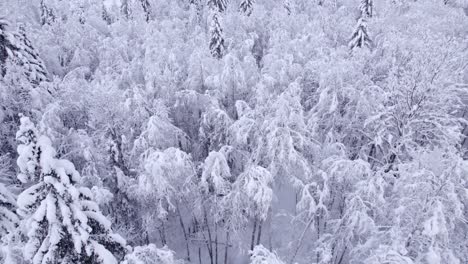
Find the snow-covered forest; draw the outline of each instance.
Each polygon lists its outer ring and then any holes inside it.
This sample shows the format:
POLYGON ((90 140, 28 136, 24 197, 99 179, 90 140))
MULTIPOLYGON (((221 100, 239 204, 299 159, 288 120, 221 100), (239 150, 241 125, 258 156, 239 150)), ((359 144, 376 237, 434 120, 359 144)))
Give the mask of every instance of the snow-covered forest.
POLYGON ((0 264, 372 264, 468 264, 468 14, 468 0, 0 0, 0 264))

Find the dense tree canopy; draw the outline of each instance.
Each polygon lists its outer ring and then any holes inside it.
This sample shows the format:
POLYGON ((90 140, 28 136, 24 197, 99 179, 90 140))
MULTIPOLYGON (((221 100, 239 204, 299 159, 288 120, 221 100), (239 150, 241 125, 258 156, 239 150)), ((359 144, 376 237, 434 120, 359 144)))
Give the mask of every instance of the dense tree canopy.
POLYGON ((468 122, 468 2, 464 0, 428 0, 424 1, 372 0, 67 0, 2 0, 0 4, 0 262, 15 264, 95 263, 154 264, 192 263, 317 264, 464 264, 468 258, 468 174, 467 148, 468 122))

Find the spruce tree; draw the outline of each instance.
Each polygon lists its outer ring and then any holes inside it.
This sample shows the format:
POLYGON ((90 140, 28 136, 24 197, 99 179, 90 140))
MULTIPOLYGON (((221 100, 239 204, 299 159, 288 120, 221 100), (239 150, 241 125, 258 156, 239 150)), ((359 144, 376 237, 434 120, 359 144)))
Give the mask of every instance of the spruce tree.
POLYGON ((56 153, 48 137, 38 135, 37 131, 28 117, 22 117, 20 129, 17 134, 17 138, 20 142, 18 149, 19 154, 18 163, 21 173, 19 178, 23 181, 28 180, 32 185, 20 194, 18 198, 19 212, 28 231, 24 254, 25 258, 33 264, 46 263, 54 264, 63 263, 118 263, 125 253, 125 240, 111 231, 110 223, 101 213, 98 206, 91 198, 91 191, 86 188, 79 188, 75 186, 80 177, 73 164, 67 160, 55 158, 56 153))
POLYGON ((20 61, 20 64, 24 66, 25 73, 29 80, 33 85, 37 85, 41 82, 47 80, 47 73, 43 62, 39 55, 34 48, 27 36, 25 28, 23 26, 19 26, 19 31, 17 35, 18 42, 19 42, 17 55, 20 61))
POLYGON ((369 36, 367 25, 367 20, 371 18, 373 14, 373 0, 362 0, 359 7, 360 11, 360 18, 359 18, 355 29, 353 33, 349 42, 348 46, 352 49, 357 48, 355 47, 361 48, 364 46, 371 48, 372 41, 369 36))
POLYGON ((225 11, 227 6, 227 0, 208 0, 207 4, 208 6, 211 10, 215 10, 221 13, 225 11))
POLYGON ((292 14, 291 13, 291 4, 290 0, 284 0, 283 5, 283 6, 285 9, 288 15, 292 14))
POLYGON ((209 46, 212 56, 218 59, 222 58, 225 52, 225 47, 223 30, 221 25, 221 21, 220 13, 216 11, 212 13, 212 16, 210 28, 210 33, 211 37, 209 46))
POLYGON ((3 77, 7 72, 6 65, 7 60, 10 60, 14 63, 22 67, 23 71, 30 83, 36 86, 41 82, 47 80, 47 74, 45 66, 32 44, 26 35, 25 28, 20 25, 18 32, 9 30, 7 21, 3 19, 0 19, 0 73, 3 77))
POLYGON ((10 37, 8 36, 9 32, 8 33, 7 28, 8 24, 6 20, 0 18, 0 76, 4 76, 6 72, 6 62, 8 57, 11 52, 12 48, 10 41, 9 42, 10 37))
POLYGON ((145 20, 148 21, 150 20, 151 16, 151 8, 150 4, 148 0, 140 0, 141 4, 142 7, 145 14, 145 20))
POLYGON ((0 182, 0 241, 6 235, 12 231, 17 225, 19 220, 17 215, 15 211, 16 209, 16 202, 14 197, 12 193, 0 182))
POLYGON ((365 18, 361 17, 358 21, 355 29, 350 40, 348 46, 349 44, 350 49, 353 49, 357 47, 360 48, 366 46, 370 48, 372 42, 370 38, 368 33, 367 22, 365 18))
POLYGON ((46 0, 41 0, 40 5, 40 21, 42 25, 49 25, 55 21, 55 15, 52 8, 48 7, 46 3, 46 0))
POLYGON ((373 16, 373 0, 361 0, 360 6, 361 16, 363 16, 367 18, 369 18, 373 16))
POLYGON ((221 13, 225 11, 227 6, 227 0, 208 0, 207 4, 210 9, 211 13, 210 34, 210 42, 209 46, 212 56, 218 59, 222 58, 224 54, 225 48, 223 30, 221 23, 221 13))
POLYGON ((240 5, 239 7, 240 11, 247 15, 248 16, 250 16, 252 12, 253 8, 254 0, 243 0, 240 5))

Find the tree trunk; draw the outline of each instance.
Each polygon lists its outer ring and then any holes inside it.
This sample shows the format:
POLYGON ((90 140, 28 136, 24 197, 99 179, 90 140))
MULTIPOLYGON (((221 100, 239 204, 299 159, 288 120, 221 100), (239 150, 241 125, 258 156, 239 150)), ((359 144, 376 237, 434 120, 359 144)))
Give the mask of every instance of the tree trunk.
POLYGON ((255 237, 257 224, 257 220, 255 217, 254 222, 252 234, 251 241, 251 245, 250 249, 252 250, 254 249, 255 237))
POLYGON ((227 264, 228 262, 228 257, 229 241, 229 231, 227 231, 226 234, 226 238, 225 251, 224 260, 224 264, 227 264))
POLYGON ((185 240, 187 255, 187 261, 189 261, 189 263, 191 259, 190 257, 190 253, 188 237, 187 233, 185 229, 185 227, 181 214, 178 202, 176 200, 176 209, 179 216, 179 219, 181 227, 183 231, 183 233, 185 240))
POLYGON ((207 229, 208 235, 208 239, 207 244, 208 252, 210 256, 210 263, 213 264, 214 264, 213 259, 212 237, 210 228, 208 222, 207 216, 206 209, 207 208, 203 207, 204 211, 204 219, 205 225, 207 229))
POLYGON ((215 222, 215 264, 218 264, 218 234, 217 225, 215 222))
POLYGON ((305 237, 305 235, 311 224, 313 223, 314 217, 312 216, 306 226, 302 232, 300 237, 299 240, 298 244, 295 250, 294 251, 293 255, 291 257, 290 262, 291 264, 293 263, 296 256, 299 250, 302 245, 303 241, 305 237))
POLYGON ((258 232, 256 245, 259 245, 260 243, 262 231, 262 227, 263 221, 260 220, 258 227, 258 232))
POLYGON ((200 248, 199 246, 198 251, 199 264, 202 264, 201 251, 201 246, 200 248))

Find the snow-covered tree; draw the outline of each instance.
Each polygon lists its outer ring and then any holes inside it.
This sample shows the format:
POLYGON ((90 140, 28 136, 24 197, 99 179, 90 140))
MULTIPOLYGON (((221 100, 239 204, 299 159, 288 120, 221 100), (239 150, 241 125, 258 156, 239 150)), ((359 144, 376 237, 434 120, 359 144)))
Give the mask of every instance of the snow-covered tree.
POLYGON ((371 48, 372 42, 371 38, 370 38, 368 29, 367 22, 373 15, 373 0, 362 0, 359 7, 360 11, 360 16, 355 27, 348 45, 350 49, 366 47, 371 48))
MULTIPOLYGON (((91 193, 88 189, 75 187, 80 177, 73 164, 67 160, 57 159, 55 151, 47 137, 38 135, 35 145, 38 152, 30 147, 30 131, 34 131, 34 126, 27 117, 22 117, 18 138, 20 142, 18 163, 22 175, 38 175, 38 178, 30 178, 32 185, 22 192, 18 198, 18 204, 21 216, 28 230, 28 240, 24 249, 24 257, 33 263, 74 263, 78 262, 111 263, 118 263, 125 250, 125 240, 112 232, 109 221, 102 215, 96 203, 91 200, 91 193)), ((20 177, 23 181, 26 177, 20 177)))
POLYGON ((228 191, 230 187, 231 173, 225 156, 221 152, 213 151, 210 152, 203 165, 203 169, 200 180, 200 187, 202 192, 208 194, 212 194, 216 196, 225 195, 228 191))
POLYGON ((330 264, 382 263, 403 264, 463 263, 468 257, 466 222, 468 211, 466 172, 467 142, 467 36, 466 1, 404 1, 242 0, 104 0, 100 1, 68 0, 0 0, 0 12, 10 24, 0 23, 0 181, 13 198, 26 189, 44 185, 44 189, 29 189, 19 197, 38 194, 32 208, 24 208, 24 200, 20 200, 18 214, 26 218, 2 237, 0 263, 31 264, 31 254, 23 260, 22 248, 32 249, 43 246, 44 254, 68 254, 71 263, 94 262, 100 244, 119 261, 124 260, 119 239, 113 237, 109 224, 133 246, 141 246, 127 255, 127 263, 161 262, 159 255, 183 256, 188 263, 248 263, 251 255, 260 263, 276 262, 330 264), (22 113, 39 125, 24 124, 16 142, 15 137, 22 113), (253 252, 248 251, 261 243, 266 247, 253 252), (44 217, 39 214, 42 203, 47 209, 44 217), (75 180, 76 170, 82 177, 75 180))
POLYGON ((227 144, 228 136, 228 128, 233 123, 231 119, 226 112, 219 108, 211 107, 204 114, 200 123, 200 135, 203 146, 206 150, 207 155, 211 151, 217 151, 223 146, 227 144))
POLYGON ((49 7, 49 1, 45 0, 41 0, 40 3, 40 20, 42 25, 48 25, 54 22, 56 18, 56 13, 55 15, 54 11, 50 5, 49 7))
POLYGON ((272 252, 266 248, 262 245, 258 245, 251 251, 250 262, 252 264, 284 264, 284 262, 278 257, 276 253, 272 252))
POLYGON ((235 183, 232 192, 227 196, 228 203, 227 207, 231 209, 242 208, 239 212, 235 210, 232 211, 233 214, 245 214, 248 218, 253 220, 253 229, 250 243, 251 245, 250 249, 252 250, 254 246, 260 244, 262 233, 263 222, 267 219, 270 211, 273 198, 273 189, 272 191, 273 178, 269 171, 259 166, 252 165, 247 167, 245 171, 241 173, 235 183))
POLYGON ((18 223, 19 223, 19 219, 16 213, 16 200, 12 193, 1 183, 0 184, 0 237, 0 241, 9 233, 13 231, 18 223))
POLYGON ((227 7, 227 0, 208 0, 207 2, 207 6, 211 9, 220 12, 220 13, 225 11, 227 7))
POLYGON ((360 6, 360 10, 363 17, 369 18, 373 16, 373 0, 361 0, 360 6))
POLYGON ((36 87, 41 82, 47 80, 47 72, 42 60, 26 35, 24 26, 20 26, 19 31, 13 31, 9 28, 8 23, 3 17, 0 21, 0 73, 3 77, 7 71, 6 66, 7 59, 20 66, 29 81, 36 87))
POLYGON ((353 33, 349 42, 348 45, 350 49, 366 47, 371 48, 372 42, 372 41, 369 35, 367 24, 367 19, 364 17, 360 17, 358 20, 353 33))
POLYGON ((170 250, 166 247, 162 248, 158 248, 153 243, 148 245, 135 247, 132 253, 127 255, 122 263, 123 264, 171 264, 182 263, 177 261, 174 256, 174 252, 170 250))
MULTIPOLYGON (((137 186, 131 188, 137 192, 133 195, 139 200, 142 207, 147 209, 141 214, 145 217, 146 229, 148 233, 155 230, 159 231, 162 244, 167 244, 165 225, 171 213, 177 212, 178 221, 183 221, 183 217, 180 212, 181 208, 180 204, 185 193, 184 186, 195 174, 194 166, 189 155, 179 149, 171 147, 163 151, 156 151, 150 150, 142 156, 142 162, 144 170, 138 178, 137 186)), ((185 232, 185 228, 182 223, 183 232, 185 232)))
POLYGON ((149 21, 151 17, 151 6, 149 1, 147 0, 140 0, 141 4, 142 7, 145 14, 145 17, 146 21, 149 21))
POLYGON ((287 182, 292 183, 308 175, 310 168, 307 158, 302 152, 303 148, 307 146, 312 145, 306 136, 306 132, 303 109, 300 103, 300 87, 298 83, 291 83, 287 89, 283 92, 272 102, 274 106, 274 110, 265 114, 266 116, 261 125, 259 143, 258 141, 254 153, 254 160, 260 165, 268 169, 278 182, 287 182))
POLYGON ((242 0, 242 1, 239 6, 240 11, 244 13, 248 16, 250 16, 252 12, 254 3, 254 0, 242 0))
POLYGON ((222 58, 225 52, 226 47, 225 46, 224 40, 224 36, 222 24, 222 20, 221 13, 217 11, 213 11, 211 16, 210 27, 209 32, 210 30, 210 37, 209 46, 212 56, 218 59, 222 58))

